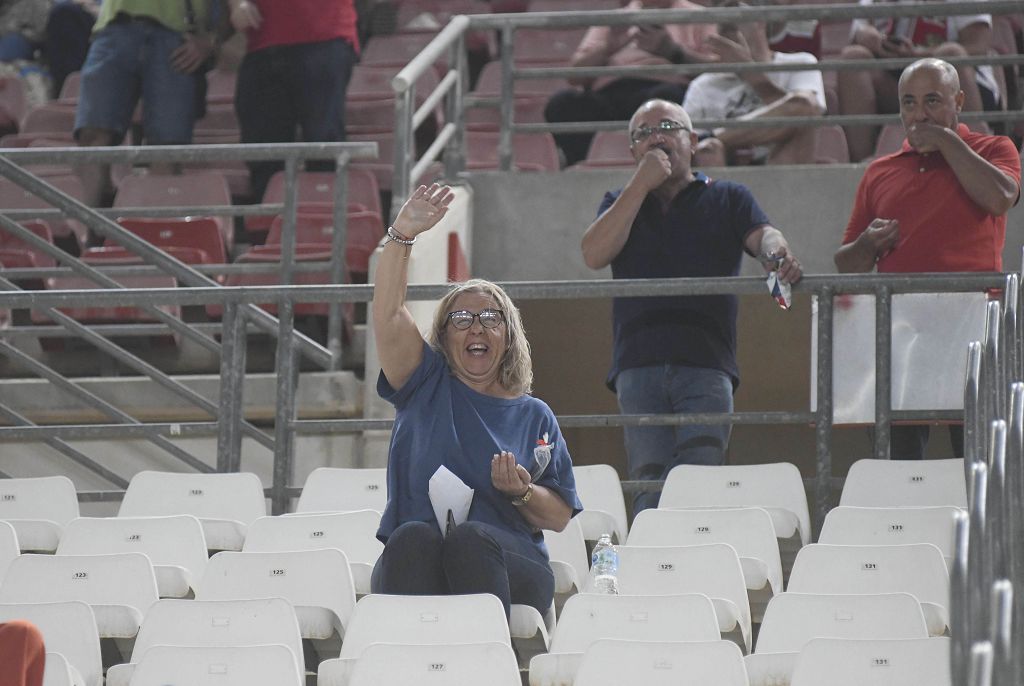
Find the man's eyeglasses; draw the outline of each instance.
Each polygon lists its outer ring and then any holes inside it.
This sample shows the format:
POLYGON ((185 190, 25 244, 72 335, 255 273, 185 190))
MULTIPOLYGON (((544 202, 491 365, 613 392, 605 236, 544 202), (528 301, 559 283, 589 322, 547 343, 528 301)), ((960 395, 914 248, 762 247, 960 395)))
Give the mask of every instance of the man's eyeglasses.
POLYGON ((680 130, 689 131, 692 129, 679 122, 670 120, 663 120, 655 126, 641 126, 631 132, 630 137, 631 143, 635 145, 639 144, 646 140, 653 134, 658 131, 665 132, 672 132, 680 130))
POLYGON ((479 314, 475 314, 467 310, 459 310, 448 313, 447 318, 447 322, 451 324, 456 330, 464 330, 468 329, 472 326, 474 319, 478 318, 483 328, 488 329, 493 329, 500 325, 504 320, 503 311, 494 309, 484 309, 479 314))

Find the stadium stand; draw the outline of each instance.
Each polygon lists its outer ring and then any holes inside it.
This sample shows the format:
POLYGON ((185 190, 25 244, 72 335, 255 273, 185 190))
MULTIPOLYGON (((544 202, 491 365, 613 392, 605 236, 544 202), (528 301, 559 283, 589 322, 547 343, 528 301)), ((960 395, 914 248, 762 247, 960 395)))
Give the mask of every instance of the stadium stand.
MULTIPOLYGON (((55 452, 37 465, 16 451, 12 442, 0 443, 1 475, 35 474, 54 466, 72 478, 60 477, 60 497, 19 489, 42 479, 0 479, 0 620, 25 616, 39 625, 54 656, 48 659, 48 683, 103 685, 99 635, 126 637, 138 626, 131 666, 110 665, 106 684, 256 684, 303 684, 303 666, 311 672, 319 666, 319 684, 402 682, 449 684, 460 677, 496 683, 519 683, 515 658, 522 667, 539 651, 522 678, 532 684, 575 683, 582 686, 617 683, 714 683, 748 685, 831 683, 871 683, 858 667, 884 668, 897 682, 989 686, 1024 683, 1023 622, 1008 622, 1011 606, 1016 616, 1024 616, 1022 582, 1020 495, 1024 490, 1020 439, 1024 413, 1024 386, 1008 393, 1009 381, 1021 379, 1019 333, 1010 322, 1010 332, 986 332, 984 379, 975 378, 975 401, 997 385, 1003 388, 998 400, 980 402, 975 418, 968 399, 966 414, 969 440, 972 425, 981 442, 969 448, 966 460, 931 460, 910 464, 871 459, 856 462, 848 472, 838 508, 825 513, 836 500, 832 491, 845 467, 844 456, 836 456, 835 470, 812 465, 810 453, 776 453, 795 464, 732 465, 707 471, 708 480, 685 468, 672 473, 664 489, 660 509, 643 512, 629 525, 623 494, 632 495, 634 486, 620 482, 616 468, 607 464, 575 466, 577 486, 586 509, 560 534, 545 533, 557 583, 556 610, 544 617, 515 605, 510 628, 494 598, 386 598, 369 594, 369 574, 381 546, 372 533, 386 502, 386 470, 377 468, 386 439, 358 428, 355 449, 310 451, 281 445, 303 437, 297 428, 304 419, 336 418, 340 414, 274 415, 274 409, 295 410, 283 385, 269 404, 278 433, 264 445, 277 448, 277 455, 259 451, 249 435, 236 453, 254 473, 215 475, 167 475, 182 480, 144 492, 136 481, 144 482, 152 469, 181 469, 180 463, 157 457, 124 439, 95 440, 96 459, 72 452, 74 462, 55 452), (640 599, 629 596, 632 590, 659 588, 663 579, 689 569, 694 550, 673 547, 673 553, 643 551, 635 546, 682 546, 707 541, 734 547, 729 563, 696 565, 706 578, 721 584, 741 570, 744 582, 732 595, 734 607, 750 601, 748 639, 756 635, 755 651, 744 658, 735 642, 720 640, 722 598, 665 596, 640 599), (580 594, 587 582, 586 543, 610 531, 620 545, 622 597, 613 598, 580 594), (188 560, 150 548, 159 520, 187 521, 192 541, 188 560), (82 512, 107 512, 121 495, 97 468, 133 476, 116 519, 81 518, 75 491, 82 500, 82 512), (308 573, 332 584, 330 600, 312 596, 314 583, 306 581, 306 557, 331 561, 308 565, 308 573), (329 647, 303 653, 300 636, 321 638, 334 633, 329 647), (140 555, 120 556, 116 565, 105 555, 116 550, 145 550, 152 560, 147 574, 140 555), (1007 419, 1002 449, 990 434, 990 421, 998 416, 1007 419), (838 548, 839 558, 827 563, 825 572, 814 571, 815 559, 838 548), (295 609, 283 599, 255 599, 283 586, 295 609), (788 592, 783 593, 782 559, 788 571, 798 550, 788 592), (888 583, 868 583, 863 579, 885 576, 893 567, 900 573, 888 583), (192 588, 199 600, 157 600, 157 595, 188 595, 192 588), (997 364, 990 348, 996 339, 1009 362, 997 364), (814 490, 815 517, 811 519, 805 486, 814 490), (275 516, 269 517, 263 486, 270 490, 275 516), (1012 603, 1007 604, 1008 582, 998 585, 1003 577, 1014 581, 1012 603), (379 603, 392 603, 374 619, 369 609, 379 603), (89 583, 67 584, 67 578, 82 573, 89 583), (205 550, 242 550, 216 555, 207 562, 205 550), (137 580, 124 581, 131 567, 139 569, 137 580), (215 605, 219 608, 211 619, 201 608, 215 605), (234 484, 222 486, 208 477, 220 476, 234 484), (910 552, 928 549, 922 559, 910 559, 910 552), (195 541, 196 526, 205 542, 201 551, 195 541), (948 632, 951 638, 925 638, 930 633, 948 632), (58 552, 53 556, 19 554, 25 552, 58 552), (895 593, 875 594, 878 589, 901 589, 895 593), (103 529, 102 535, 86 533, 87 528, 103 529), (349 574, 352 587, 339 590, 349 574), (482 664, 487 666, 486 678, 478 677, 482 664), (822 529, 816 539, 812 521, 822 529), (245 559, 250 568, 235 570, 245 559), (908 666, 913 677, 900 676, 908 666), (358 464, 374 467, 339 469, 358 464), (274 621, 263 623, 274 609, 274 621), (108 587, 95 590, 102 579, 108 587)), ((571 262, 561 248, 562 224, 575 226, 564 212, 536 222, 533 218, 556 203, 584 205, 590 218, 600 196, 590 198, 592 187, 620 184, 615 167, 632 166, 622 131, 599 132, 583 169, 557 173, 558 161, 544 150, 532 161, 528 150, 550 134, 515 133, 512 152, 516 169, 537 171, 531 191, 537 199, 527 208, 513 189, 495 199, 478 180, 491 174, 497 185, 531 184, 514 173, 499 172, 500 108, 477 107, 464 113, 469 156, 461 179, 470 190, 469 233, 444 235, 446 246, 454 237, 461 261, 454 269, 449 261, 437 272, 446 275, 492 274, 515 281, 530 273, 530 251, 557 255, 558 267, 558 278, 574 279, 571 262), (496 238, 485 214, 503 217, 522 214, 525 228, 496 238), (579 175, 600 175, 600 181, 583 184, 579 175), (508 263, 508 272, 498 273, 493 264, 508 263), (598 140, 607 139, 608 149, 599 148, 598 140), (542 238, 543 249, 533 247, 542 238)), ((371 36, 349 101, 353 140, 374 140, 382 146, 379 162, 355 162, 348 172, 348 240, 343 254, 352 283, 372 279, 373 253, 383 233, 391 189, 402 190, 393 161, 402 142, 395 137, 396 97, 390 80, 455 13, 488 13, 502 4, 533 11, 608 10, 619 6, 615 1, 533 0, 529 3, 425 0, 394 0, 393 36, 371 36)), ((237 269, 231 278, 210 274, 231 285, 277 284, 277 273, 261 281, 246 270, 263 266, 275 271, 281 260, 282 216, 245 217, 246 233, 232 251, 232 220, 191 216, 187 204, 226 204, 247 194, 248 173, 244 163, 225 161, 186 165, 182 176, 163 178, 163 194, 192 185, 217 192, 217 200, 189 198, 182 203, 182 219, 120 218, 121 225, 154 244, 159 244, 166 252, 191 265, 226 265, 237 269), (210 222, 218 223, 219 248, 208 234, 210 222), (203 169, 222 170, 217 182, 203 169), (266 246, 246 244, 261 241, 266 231, 266 246)), ((11 112, 22 111, 11 120, 23 123, 22 132, 6 136, 5 146, 67 146, 70 134, 67 117, 75 98, 76 78, 70 77, 57 103, 17 104, 20 80, 0 79, 0 100, 10 94, 11 112)), ((330 258, 331 219, 323 220, 333 209, 333 173, 303 172, 299 176, 298 259, 312 254, 318 261, 330 258)), ((87 233, 79 220, 66 214, 32 220, 16 217, 38 236, 82 254, 87 263, 111 269, 143 269, 144 264, 109 242, 102 248, 87 246, 87 233)), ((555 30, 516 28, 513 46, 515 67, 561 66, 578 43, 582 26, 555 30)), ((232 121, 233 71, 219 69, 210 73, 207 101, 212 106, 208 117, 196 126, 198 143, 232 143, 238 135, 232 121)), ((220 442, 191 425, 197 413, 160 407, 160 420, 170 418, 163 429, 125 425, 139 437, 148 430, 187 434, 182 445, 206 445, 219 467, 230 464, 229 436, 222 420, 220 442)), ((561 77, 546 79, 516 78, 511 108, 515 124, 542 123, 542 94, 561 77)), ((14 239, 0 228, 0 262, 5 272, 13 268, 55 269, 57 260, 14 239)), ((845 139, 840 128, 826 125, 818 129, 817 161, 829 165, 809 174, 823 176, 836 171, 832 162, 844 162, 845 139)), ((811 176, 791 176, 783 171, 769 196, 799 205, 798 179, 813 180, 812 189, 835 204, 836 189, 811 176)), ((0 179, 0 207, 46 210, 52 207, 7 179, 0 179)), ((500 103, 501 61, 488 62, 471 94, 500 103)), ((444 50, 418 82, 413 103, 424 104, 451 61, 444 50)), ((153 331, 157 325, 133 315, 142 305, 129 298, 108 308, 117 313, 103 321, 153 331)), ((477 55, 498 56, 494 28, 470 24, 464 36, 477 55)), ((82 197, 76 176, 53 176, 67 171, 69 164, 30 166, 71 197, 82 197)), ((826 60, 845 42, 850 20, 823 21, 821 35, 826 60)), ((0 293, 0 309, 13 312, 12 324, 1 332, 3 346, 18 339, 10 335, 28 322, 26 301, 5 300, 0 293), (15 308, 1 307, 8 302, 20 302, 15 308)), ((1021 36, 1019 15, 997 23, 1001 54, 1016 54, 1021 36)), ((48 438, 51 448, 69 436, 115 436, 110 427, 54 427, 48 438)), ((21 417, 7 406, 9 395, 4 392, 2 431, 34 430, 35 415, 21 417)), ((418 140, 420 152, 434 139, 435 130, 455 122, 441 117, 443 109, 437 101, 418 140)), ((16 282, 24 288, 73 285, 67 274, 26 277, 19 271, 16 282)), ((147 173, 117 177, 122 207, 176 203, 126 199, 135 178, 155 178, 147 173)), ((581 352, 590 342, 570 347, 561 337, 559 365, 571 358, 572 366, 586 366, 589 361, 581 352)), ((901 129, 888 127, 878 142, 877 154, 898 149, 904 137, 901 129)), ((284 174, 269 186, 263 202, 284 202, 284 174)), ((1006 283, 1003 316, 1017 315, 1016 288, 1006 283)), ((237 399, 223 404, 221 418, 246 416, 237 399)), ((816 230, 835 221, 841 210, 806 220, 816 230)), ((250 363, 279 352, 271 342, 270 354, 250 341, 250 363)), ((95 373, 95 365, 71 359, 72 376, 95 373)), ((105 305, 79 302, 75 313, 85 319, 105 305)), ((367 354, 365 381, 356 378, 355 384, 371 387, 375 370, 367 354)), ((546 398, 555 382, 538 374, 538 394, 546 398)), ((297 304, 299 312, 327 312, 324 302, 297 304)), ((541 321, 538 307, 530 324, 531 337, 551 324, 541 321)), ((770 461, 773 453, 736 454, 731 459, 770 461)), ((221 315, 223 299, 203 303, 214 320, 221 315)), ((542 345, 536 347, 539 370, 553 367, 542 345)), ((768 385, 761 379, 744 380, 744 391, 766 385, 776 389, 777 375, 768 385)), ((563 328, 577 326, 578 316, 563 307, 563 328)), ((306 382, 310 363, 304 360, 293 376, 306 382)), ((440 163, 427 164, 423 179, 442 173, 440 163)), ((180 282, 164 275, 164 281, 133 282, 144 285, 176 285, 180 282)), ((359 402, 351 417, 376 417, 359 402)), ((0 360, 0 376, 10 376, 14 365, 0 360)), ((581 461, 605 459, 599 451, 596 456, 573 452, 581 461)), ((770 333, 768 324, 762 338, 786 347, 770 333)), ((232 376, 222 374, 221 387, 231 387, 232 376)), ((573 303, 587 316, 585 300, 575 299, 573 303)), ((121 282, 153 276, 115 276, 121 282)), ((356 356, 363 365, 362 341, 358 342, 356 356)), ((575 251, 579 236, 572 234, 568 242, 575 251)), ((76 450, 90 441, 69 440, 76 450)), ((169 310, 181 306, 170 301, 159 304, 169 310)), ((971 364, 968 360, 968 394, 971 390, 971 364)), ((282 346, 282 359, 295 348, 282 346)), ((219 324, 206 324, 208 331, 219 331, 219 324)), ((767 430, 760 444, 772 443, 767 430)), ((184 346, 169 355, 184 356, 184 346)), ((570 389, 575 396, 587 393, 582 389, 570 389)), ((825 85, 836 83, 826 72, 825 85)), ((821 293, 813 283, 807 292, 821 293)), ((249 376, 245 393, 253 386, 249 376)))

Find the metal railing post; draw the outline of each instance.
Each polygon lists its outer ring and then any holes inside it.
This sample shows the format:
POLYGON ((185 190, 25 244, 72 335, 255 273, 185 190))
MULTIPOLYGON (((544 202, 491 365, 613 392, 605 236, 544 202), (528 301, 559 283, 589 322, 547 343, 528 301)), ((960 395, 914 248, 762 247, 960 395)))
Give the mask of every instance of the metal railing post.
MULTIPOLYGON (((338 155, 335 164, 334 204, 333 215, 333 228, 331 240, 331 253, 330 282, 334 284, 342 284, 346 281, 345 277, 347 261, 347 248, 349 241, 347 230, 348 182, 348 169, 349 155, 338 155)), ((341 366, 343 323, 342 302, 331 302, 328 308, 327 329, 327 348, 331 355, 330 370, 337 371, 341 366)))
POLYGON ((972 641, 985 635, 989 627, 988 617, 989 599, 987 593, 991 583, 991 576, 988 566, 985 541, 988 530, 986 498, 988 469, 984 460, 972 464, 972 495, 969 508, 970 526, 967 573, 968 579, 968 614, 972 641))
POLYGON ((990 579, 1007 578, 1008 568, 1006 544, 1007 520, 1012 514, 1006 509, 1005 476, 1005 464, 1007 449, 1007 422, 1000 418, 991 423, 991 437, 988 464, 989 468, 987 482, 986 509, 987 525, 985 547, 990 579))
POLYGON ((1007 275, 1004 290, 1004 297, 1001 347, 1004 360, 1002 367, 1003 374, 1002 383, 1004 390, 1013 382, 1021 379, 1021 366, 1020 351, 1017 345, 1020 334, 1019 330, 1020 322, 1018 318, 1020 305, 1019 300, 1019 294, 1020 288, 1019 277, 1015 272, 1007 275))
POLYGON ((993 649, 990 641, 978 641, 971 646, 968 680, 968 686, 992 686, 993 657, 993 649))
POLYGON ((287 488, 292 477, 294 457, 294 431, 292 423, 295 418, 295 399, 298 373, 291 334, 293 326, 294 303, 290 295, 279 299, 278 308, 279 332, 276 365, 276 389, 275 442, 272 494, 272 514, 279 515, 287 511, 288 503, 287 488))
POLYGON ((825 287, 820 291, 817 301, 818 322, 817 335, 817 402, 815 422, 815 438, 817 462, 816 466, 814 540, 818 538, 825 516, 831 507, 832 497, 832 470, 831 447, 833 420, 833 304, 834 290, 830 287, 825 287))
POLYGON ((246 336, 246 322, 244 312, 236 303, 229 302, 224 305, 220 368, 220 410, 218 418, 217 457, 217 472, 235 472, 240 471, 242 438, 242 424, 244 416, 244 386, 247 345, 246 336))
POLYGON ((1004 377, 1002 370, 1002 356, 1000 348, 1001 334, 1001 315, 999 301, 988 301, 986 310, 985 333, 983 344, 983 380, 982 391, 985 396, 985 419, 986 423, 996 419, 1004 418, 1005 414, 1003 403, 1005 392, 1002 388, 1002 381, 1004 377))
POLYGON ((1010 581, 1004 578, 995 580, 991 588, 991 620, 989 639, 993 646, 993 677, 992 681, 994 686, 1020 686, 1014 679, 1014 661, 1021 659, 1019 646, 1014 646, 1012 642, 1012 617, 1014 598, 1014 588, 1010 581))
POLYGON ((458 77, 454 87, 454 92, 450 94, 446 101, 445 111, 446 115, 445 122, 455 123, 455 132, 445 147, 444 156, 444 170, 446 179, 454 179, 465 167, 465 95, 468 88, 468 62, 465 44, 465 34, 461 33, 449 50, 449 65, 453 65, 458 77))
POLYGON ((502 98, 500 106, 501 123, 500 128, 498 153, 499 169, 506 171, 511 170, 513 165, 512 144, 512 128, 514 93, 513 61, 514 57, 514 26, 506 23, 501 29, 500 36, 501 64, 501 88, 502 98))
POLYGON ((983 401, 981 387, 982 363, 982 345, 978 340, 968 344, 968 349, 965 379, 964 404, 964 442, 965 472, 969 474, 970 466, 973 462, 985 459, 984 452, 985 441, 984 436, 983 401))
POLYGON ((954 547, 952 563, 950 569, 950 624, 949 629, 951 640, 950 660, 952 680, 953 684, 967 684, 970 650, 973 639, 970 611, 969 564, 970 527, 969 518, 966 512, 959 510, 954 514, 954 547))
POLYGON ((409 84, 406 89, 396 94, 395 107, 394 154, 394 177, 392 189, 392 200, 389 222, 393 222, 403 202, 410 195, 414 181, 411 177, 413 162, 414 133, 412 124, 414 111, 414 93, 415 83, 409 84))
POLYGON ((890 459, 891 409, 892 314, 892 289, 886 285, 876 288, 875 309, 875 435, 874 455, 876 459, 890 459))

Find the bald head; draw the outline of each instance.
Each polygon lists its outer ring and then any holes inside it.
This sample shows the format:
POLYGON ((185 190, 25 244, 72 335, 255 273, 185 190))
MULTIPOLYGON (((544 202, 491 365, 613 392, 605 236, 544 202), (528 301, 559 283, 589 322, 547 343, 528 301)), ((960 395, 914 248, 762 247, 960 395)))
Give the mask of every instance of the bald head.
POLYGON ((634 130, 639 119, 644 115, 656 110, 660 113, 667 114, 669 118, 684 124, 688 130, 692 130, 692 124, 689 116, 680 104, 662 99, 651 99, 642 104, 636 111, 629 121, 629 131, 634 130))
POLYGON ((916 74, 927 72, 934 75, 946 87, 954 94, 960 91, 959 77, 955 67, 943 60, 936 58, 923 58, 909 65, 901 74, 898 87, 900 92, 904 90, 906 82, 916 74))

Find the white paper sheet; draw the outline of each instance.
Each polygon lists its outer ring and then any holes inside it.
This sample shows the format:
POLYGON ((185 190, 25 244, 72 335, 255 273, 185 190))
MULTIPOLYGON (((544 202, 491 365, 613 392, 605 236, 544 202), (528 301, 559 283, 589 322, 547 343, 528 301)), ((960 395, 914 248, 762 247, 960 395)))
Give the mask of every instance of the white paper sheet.
POLYGON ((446 536, 447 530, 448 511, 451 511, 455 526, 464 523, 467 519, 474 493, 473 489, 469 487, 458 477, 442 464, 430 479, 428 485, 428 494, 442 534, 446 536))

